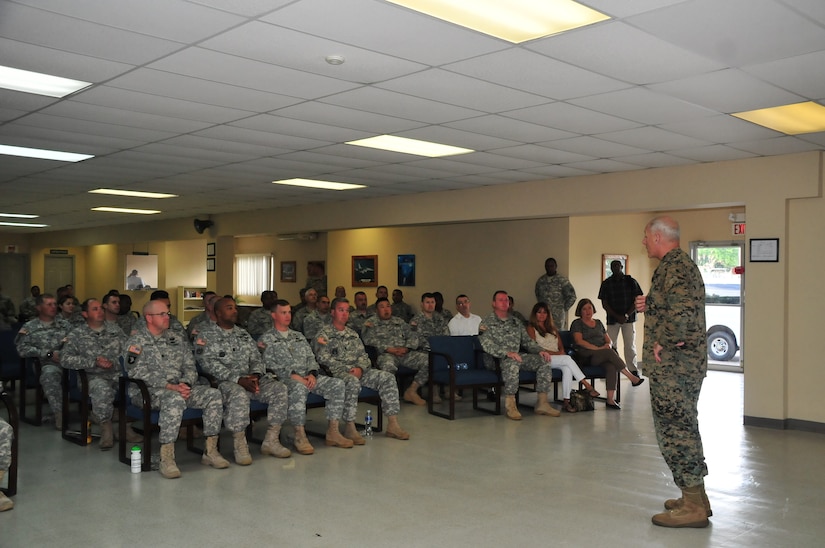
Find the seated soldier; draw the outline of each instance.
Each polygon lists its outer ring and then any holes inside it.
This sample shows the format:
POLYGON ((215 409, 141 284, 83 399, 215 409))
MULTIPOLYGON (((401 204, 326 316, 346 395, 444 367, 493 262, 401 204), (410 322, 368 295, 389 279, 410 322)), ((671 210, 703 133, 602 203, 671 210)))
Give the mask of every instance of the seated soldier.
POLYGON ((263 334, 257 343, 262 352, 264 364, 268 370, 274 371, 286 384, 289 392, 288 417, 295 430, 295 448, 300 454, 309 455, 314 454, 314 449, 308 440, 305 432, 307 395, 311 392, 324 397, 326 401, 325 408, 328 424, 326 436, 326 445, 351 449, 354 443, 362 445, 366 442, 356 431, 354 422, 348 422, 344 437, 339 430, 339 424, 346 400, 347 405, 357 405, 359 386, 352 385, 346 394, 343 380, 319 374, 319 368, 309 344, 302 334, 289 328, 291 321, 291 308, 286 300, 277 300, 270 315, 274 321, 274 328, 263 334))
POLYGON ((251 312, 247 320, 246 328, 249 333, 255 340, 259 339, 261 335, 272 329, 273 324, 272 321, 271 310, 278 297, 277 293, 272 290, 266 290, 261 293, 260 299, 262 304, 261 308, 257 308, 251 312))
MULTIPOLYGON (((0 483, 2 483, 4 475, 11 465, 11 447, 14 434, 12 426, 7 423, 3 418, 0 418, 0 483)), ((6 496, 1 490, 0 493, 0 512, 11 510, 14 505, 13 501, 6 496)))
POLYGON ((328 296, 323 295, 318 298, 316 309, 305 317, 303 324, 303 334, 307 340, 314 340, 317 335, 323 327, 331 325, 330 306, 330 300, 328 296))
POLYGON ((215 323, 216 319, 214 309, 214 305, 218 298, 217 294, 213 291, 204 291, 202 298, 202 302, 204 309, 202 312, 190 320, 186 328, 189 340, 193 342, 199 331, 207 327, 211 324, 215 323))
POLYGON ((394 375, 401 365, 414 369, 416 373, 413 381, 408 389, 404 392, 403 399, 416 405, 425 405, 425 401, 418 395, 418 388, 426 383, 428 379, 428 358, 425 353, 417 350, 420 345, 418 334, 405 322, 399 318, 392 316, 392 310, 389 301, 385 298, 379 298, 377 305, 378 315, 371 318, 365 323, 362 335, 365 345, 374 346, 378 350, 377 367, 394 375))
POLYGON ((368 318, 373 315, 373 314, 368 311, 366 294, 362 291, 357 291, 354 296, 355 307, 351 307, 350 314, 347 326, 348 327, 356 332, 360 336, 362 333, 364 324, 368 318))
POLYGON ((250 422, 250 399, 268 404, 267 415, 269 427, 261 449, 262 454, 283 458, 289 457, 292 453, 280 444, 279 437, 282 424, 287 418, 287 387, 272 374, 266 372, 257 346, 247 331, 235 325, 239 314, 234 299, 225 297, 215 302, 216 323, 200 332, 194 342, 196 357, 204 371, 212 375, 217 379, 225 408, 224 423, 233 434, 235 462, 239 465, 249 465, 252 461, 248 448, 245 431, 250 422))
POLYGON ((413 318, 414 314, 412 307, 410 305, 403 301, 403 293, 399 288, 392 291, 392 315, 400 318, 406 322, 408 322, 413 318))
MULTIPOLYGON (((409 323, 411 330, 418 334, 419 342, 419 350, 423 352, 429 352, 430 348, 429 341, 429 337, 434 336, 449 335, 448 323, 444 316, 435 312, 436 301, 433 293, 423 293, 421 300, 421 311, 414 315, 409 323)), ((433 392, 433 402, 440 403, 441 399, 437 391, 433 392)), ((456 392, 455 399, 461 399, 456 392)))

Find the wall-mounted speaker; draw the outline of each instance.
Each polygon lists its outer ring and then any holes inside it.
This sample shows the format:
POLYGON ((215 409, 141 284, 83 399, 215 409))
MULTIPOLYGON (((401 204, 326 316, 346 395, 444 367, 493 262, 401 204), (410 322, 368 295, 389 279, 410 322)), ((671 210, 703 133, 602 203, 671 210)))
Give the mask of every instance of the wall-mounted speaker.
POLYGON ((214 224, 214 222, 210 220, 204 220, 194 219, 194 227, 198 234, 203 234, 206 229, 212 227, 214 224))

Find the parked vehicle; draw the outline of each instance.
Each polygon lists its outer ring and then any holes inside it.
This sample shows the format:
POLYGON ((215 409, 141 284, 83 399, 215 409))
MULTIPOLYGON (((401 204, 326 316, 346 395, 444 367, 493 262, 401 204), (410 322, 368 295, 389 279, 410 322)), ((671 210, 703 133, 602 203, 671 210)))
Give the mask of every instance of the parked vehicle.
POLYGON ((709 359, 720 361, 730 361, 740 349, 741 335, 741 316, 740 285, 739 276, 729 280, 731 283, 706 283, 706 317, 708 352, 709 359))

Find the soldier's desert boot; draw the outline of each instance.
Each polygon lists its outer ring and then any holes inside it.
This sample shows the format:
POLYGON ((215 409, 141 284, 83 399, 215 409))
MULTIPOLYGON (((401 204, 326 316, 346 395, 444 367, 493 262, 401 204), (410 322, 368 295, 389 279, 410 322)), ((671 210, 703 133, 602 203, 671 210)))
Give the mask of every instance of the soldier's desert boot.
POLYGON ((410 438, 410 434, 402 429, 398 423, 397 416, 387 416, 388 424, 386 432, 386 436, 392 438, 403 440, 407 440, 410 438))
POLYGON ((206 449, 203 454, 201 461, 202 464, 211 466, 217 469, 224 469, 229 467, 229 462, 223 458, 217 447, 218 435, 206 437, 206 449))
MULTIPOLYGON (((707 495, 705 491, 704 486, 701 486, 701 496, 703 505, 706 511, 707 517, 711 517, 713 514, 707 495)), ((681 498, 675 499, 669 499, 665 501, 664 506, 666 509, 671 510, 680 507, 683 503, 685 499, 681 498)))
MULTIPOLYGON (((261 453, 265 455, 271 455, 280 458, 287 458, 291 456, 291 451, 282 445, 281 445, 279 437, 281 429, 281 425, 270 425, 267 431, 264 441, 261 446, 261 453)), ((296 443, 298 429, 296 426, 296 443)), ((303 438, 306 439, 305 433, 303 438)))
POLYGON ((560 411, 551 406, 548 401, 547 392, 543 393, 537 393, 537 401, 534 410, 535 413, 539 415, 547 415, 557 417, 561 415, 560 411))
POLYGON ((175 448, 174 443, 170 443, 166 444, 162 444, 160 450, 160 460, 159 471, 164 478, 171 479, 179 478, 181 473, 175 462, 175 448))
POLYGON ((682 503, 679 507, 657 514, 652 517, 652 522, 658 526, 678 528, 684 527, 699 528, 706 527, 709 523, 707 516, 707 512, 702 501, 701 490, 701 486, 682 489, 682 503))
POLYGON ((330 420, 328 423, 328 429, 326 433, 325 440, 326 445, 343 448, 352 448, 354 444, 353 441, 341 435, 339 428, 339 421, 335 420, 330 420))
POLYGON ((426 405, 426 401, 419 396, 417 391, 420 386, 417 382, 413 381, 411 385, 405 391, 403 395, 403 400, 420 406, 426 405))
POLYGON ((106 451, 112 449, 114 441, 113 440, 113 426, 111 421, 109 420, 100 423, 101 435, 99 445, 100 450, 106 451))
POLYGON ((346 423, 344 432, 344 436, 352 441, 354 445, 365 445, 366 441, 358 432, 354 420, 346 423))
POLYGON ((233 441, 234 459, 237 464, 244 466, 252 464, 252 459, 248 447, 245 431, 238 432, 233 433, 233 441))
MULTIPOLYGON (((4 493, 0 492, 0 512, 6 511, 12 509, 14 505, 13 501, 7 497, 4 493)), ((3 478, 6 471, 0 470, 0 483, 2 483, 3 478)))
POLYGON ((306 455, 310 455, 314 454, 314 448, 309 441, 306 434, 304 426, 295 426, 294 428, 295 432, 294 447, 299 454, 306 455))
POLYGON ((505 410, 507 418, 513 420, 522 420, 522 416, 518 410, 515 398, 515 395, 505 395, 505 410))

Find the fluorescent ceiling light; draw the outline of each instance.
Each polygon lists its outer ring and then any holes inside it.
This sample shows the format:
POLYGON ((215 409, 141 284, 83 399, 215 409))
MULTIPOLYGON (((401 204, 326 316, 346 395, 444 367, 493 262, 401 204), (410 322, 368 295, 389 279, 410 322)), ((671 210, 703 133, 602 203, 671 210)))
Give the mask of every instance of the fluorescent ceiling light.
POLYGON ((88 82, 70 79, 8 67, 0 66, 0 87, 17 91, 61 98, 92 85, 88 82))
POLYGON ((113 212, 118 213, 143 214, 146 215, 159 213, 162 211, 156 210, 134 209, 129 208, 107 207, 96 207, 90 209, 93 211, 113 212))
POLYGON ((72 162, 78 162, 95 157, 92 155, 81 154, 41 149, 37 149, 5 145, 0 145, 0 154, 7 155, 33 158, 72 162))
POLYGON ((0 217, 19 218, 24 218, 28 219, 35 218, 39 217, 39 215, 27 214, 4 213, 0 213, 0 217))
POLYGON ((609 19, 609 16, 570 0, 388 0, 392 3, 514 43, 519 43, 581 27, 609 19))
POLYGON ((412 139, 387 135, 382 135, 374 137, 348 142, 346 144, 404 153, 428 157, 438 157, 470 153, 475 150, 412 139))
POLYGON ((278 184, 292 186, 331 190, 349 190, 361 188, 365 188, 365 185, 316 180, 295 178, 286 180, 273 181, 274 184, 278 184))
POLYGON ((739 118, 789 135, 793 135, 825 131, 825 107, 815 102, 805 102, 795 104, 735 113, 731 114, 739 118))
POLYGON ((50 226, 46 224, 24 223, 8 222, 0 221, 0 226, 20 227, 35 228, 40 228, 50 226))
POLYGON ((178 195, 161 193, 135 191, 99 188, 88 192, 91 193, 122 196, 148 198, 154 198, 158 199, 178 197, 178 195))

